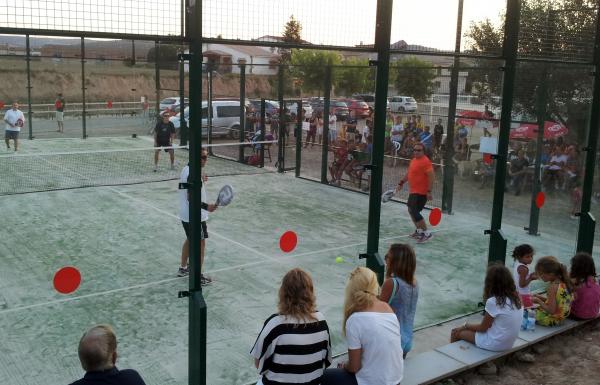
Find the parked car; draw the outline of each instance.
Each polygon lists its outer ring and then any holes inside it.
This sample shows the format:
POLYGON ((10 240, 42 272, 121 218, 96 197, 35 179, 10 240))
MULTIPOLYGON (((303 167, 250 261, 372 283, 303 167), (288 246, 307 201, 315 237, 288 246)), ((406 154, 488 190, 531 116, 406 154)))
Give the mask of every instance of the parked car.
POLYGON ((352 95, 352 98, 364 101, 369 107, 374 108, 375 100, 375 96, 371 94, 361 94, 357 93, 352 95))
POLYGON ((389 107, 392 112, 398 112, 402 113, 407 112, 417 112, 418 106, 416 101, 414 98, 407 96, 394 96, 389 98, 389 107))
MULTIPOLYGON (((349 114, 349 110, 347 104, 340 100, 330 100, 330 114, 335 114, 337 119, 342 121, 346 119, 349 114)), ((324 108, 324 101, 319 101, 321 102, 313 104, 313 114, 319 112, 323 112, 324 108)))
MULTIPOLYGON (((216 136, 227 136, 233 138, 239 138, 240 124, 240 102, 233 100, 216 100, 212 102, 212 134, 216 136)), ((202 102, 202 134, 205 138, 208 134, 208 101, 202 102)), ((177 130, 180 128, 180 114, 169 118, 177 130)), ((189 120, 189 106, 184 109, 184 119, 189 120)))
MULTIPOLYGON (((265 100, 265 112, 267 120, 269 120, 272 115, 278 115, 280 107, 278 102, 277 101, 269 100, 265 100)), ((250 102, 254 109, 257 113, 260 113, 261 105, 261 100, 250 100, 250 102)))
MULTIPOLYGON (((174 111, 178 111, 180 108, 180 97, 178 96, 174 96, 170 97, 167 97, 160 101, 159 106, 159 111, 163 111, 167 109, 174 111)), ((184 105, 187 107, 189 104, 189 100, 188 98, 184 98, 184 105)))
POLYGON ((333 99, 330 103, 330 114, 335 114, 337 119, 338 120, 340 120, 345 121, 349 114, 349 110, 347 104, 342 101, 334 100, 333 99))
POLYGON ((367 103, 363 101, 354 99, 344 99, 343 101, 345 102, 349 110, 350 111, 354 111, 357 118, 365 118, 369 116, 370 112, 370 111, 369 107, 367 103))
MULTIPOLYGON (((304 117, 308 119, 312 118, 313 111, 313 107, 308 102, 304 101, 302 103, 302 108, 304 111, 304 117)), ((292 114, 297 114, 298 108, 296 101, 291 103, 286 105, 286 107, 290 112, 292 114)))

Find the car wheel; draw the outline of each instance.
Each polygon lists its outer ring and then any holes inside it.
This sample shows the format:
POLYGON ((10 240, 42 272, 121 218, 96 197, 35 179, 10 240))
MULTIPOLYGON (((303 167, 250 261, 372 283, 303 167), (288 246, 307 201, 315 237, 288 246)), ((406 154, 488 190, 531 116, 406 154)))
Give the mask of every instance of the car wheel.
POLYGON ((240 133, 240 126, 238 125, 234 125, 230 130, 229 137, 232 139, 239 139, 240 133))

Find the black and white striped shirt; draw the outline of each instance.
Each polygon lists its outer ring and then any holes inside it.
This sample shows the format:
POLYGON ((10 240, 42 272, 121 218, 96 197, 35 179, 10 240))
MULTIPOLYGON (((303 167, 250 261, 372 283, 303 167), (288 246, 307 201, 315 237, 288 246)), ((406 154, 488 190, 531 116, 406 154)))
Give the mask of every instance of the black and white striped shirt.
POLYGON ((302 321, 290 316, 275 314, 267 319, 250 353, 255 358, 259 361, 258 369, 264 385, 301 384, 320 385, 324 369, 331 365, 331 346, 328 326, 323 316, 319 311, 313 314, 317 321, 302 321))

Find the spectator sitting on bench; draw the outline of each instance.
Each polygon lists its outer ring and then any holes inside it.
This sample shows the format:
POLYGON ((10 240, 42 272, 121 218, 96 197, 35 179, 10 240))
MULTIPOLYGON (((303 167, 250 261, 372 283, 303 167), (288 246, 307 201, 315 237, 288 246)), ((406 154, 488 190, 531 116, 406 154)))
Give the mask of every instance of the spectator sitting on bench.
POLYGON ((574 287, 575 298, 571 304, 571 310, 569 318, 580 320, 597 318, 600 311, 600 287, 595 277, 596 271, 594 261, 590 254, 583 252, 578 252, 571 260, 570 276, 574 287))
POLYGON ((380 385, 396 385, 400 383, 403 377, 404 362, 401 345, 400 328, 396 315, 388 304, 378 299, 379 287, 376 274, 371 270, 365 267, 357 267, 351 273, 345 289, 343 332, 345 336, 348 349, 348 361, 338 364, 338 368, 326 368, 321 385, 355 385, 359 384, 380 385))
MULTIPOLYGON (((364 166, 370 163, 371 155, 368 149, 368 142, 373 140, 370 135, 366 137, 367 143, 360 143, 352 153, 353 157, 353 161, 351 164, 351 169, 349 173, 351 177, 356 181, 359 188, 361 187, 362 181, 362 177, 364 170, 364 166)), ((367 186, 363 191, 368 191, 368 183, 367 186)))
POLYGON ((466 323, 461 327, 453 329, 451 333, 451 342, 462 340, 473 343, 479 348, 492 351, 501 351, 511 349, 518 336, 523 317, 523 308, 511 272, 504 265, 496 264, 489 266, 486 275, 484 289, 485 313, 482 322, 478 324, 470 324, 466 323))
POLYGON ((88 330, 82 337, 79 343, 78 354, 81 364, 86 373, 83 378, 72 383, 71 385, 123 384, 124 385, 145 385, 145 383, 137 371, 130 369, 119 370, 115 365, 117 358, 117 341, 116 336, 112 328, 108 325, 97 325, 88 330))
POLYGON ((334 159, 332 163, 329 167, 329 170, 332 178, 329 183, 333 185, 341 185, 341 177, 342 173, 346 166, 349 161, 348 158, 348 148, 347 141, 342 139, 338 141, 335 145, 330 146, 330 150, 334 152, 334 159))
POLYGON ((566 267, 562 264, 553 256, 546 256, 539 259, 535 268, 538 277, 545 282, 550 282, 546 292, 546 296, 534 294, 533 302, 540 306, 536 311, 536 322, 541 325, 546 326, 559 326, 568 315, 569 317, 571 303, 573 299, 572 291, 572 284, 566 267))

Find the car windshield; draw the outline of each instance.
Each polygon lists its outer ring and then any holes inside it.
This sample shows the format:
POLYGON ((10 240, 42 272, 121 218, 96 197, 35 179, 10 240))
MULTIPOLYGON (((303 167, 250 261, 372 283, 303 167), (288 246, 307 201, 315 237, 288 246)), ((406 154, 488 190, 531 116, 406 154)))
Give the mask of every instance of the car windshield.
POLYGON ((174 99, 168 98, 170 99, 163 99, 161 102, 161 104, 173 104, 177 101, 174 99))
POLYGON ((346 103, 337 101, 333 101, 335 102, 332 102, 332 105, 336 107, 347 107, 346 103))
POLYGON ((406 102, 412 103, 416 103, 416 100, 414 98, 410 97, 405 99, 408 101, 406 102))

